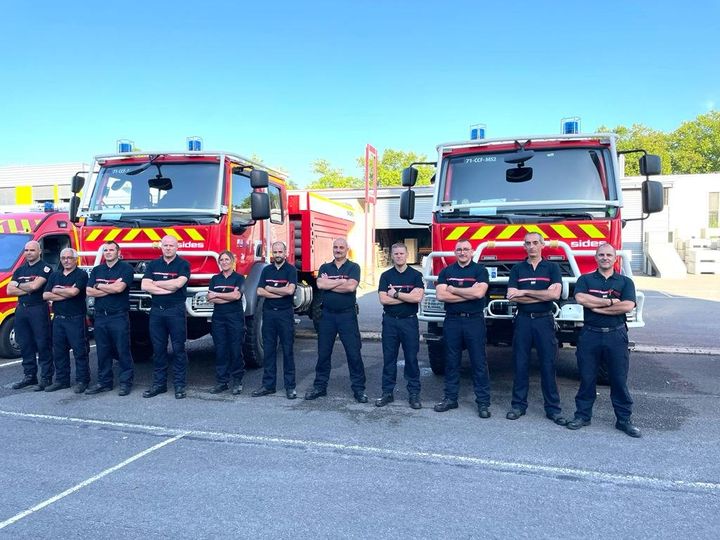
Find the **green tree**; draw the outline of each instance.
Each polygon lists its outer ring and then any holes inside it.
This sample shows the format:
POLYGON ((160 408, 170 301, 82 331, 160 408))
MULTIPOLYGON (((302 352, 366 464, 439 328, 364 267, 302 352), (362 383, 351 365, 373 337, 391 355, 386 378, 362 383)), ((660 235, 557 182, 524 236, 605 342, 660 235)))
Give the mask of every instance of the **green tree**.
POLYGON ((364 180, 358 177, 346 176, 341 169, 332 167, 328 161, 323 159, 318 159, 313 162, 313 173, 320 175, 317 179, 307 185, 307 189, 343 188, 362 188, 364 185, 364 180))
POLYGON ((720 172, 720 111, 711 111, 708 113, 700 115, 694 120, 682 123, 670 136, 670 146, 673 174, 690 174, 720 172))
MULTIPOLYGON (((415 162, 427 162, 428 160, 424 154, 419 154, 391 149, 386 149, 378 161, 378 187, 401 187, 401 173, 404 168, 415 162)), ((434 172, 434 167, 430 166, 418 166, 419 175, 417 185, 429 185, 432 176, 434 172)), ((357 159, 358 166, 364 170, 365 164, 365 158, 361 157, 357 159)))
MULTIPOLYGON (((598 132, 612 132, 618 136, 617 143, 618 150, 645 149, 648 153, 659 155, 662 161, 662 174, 672 174, 673 170, 669 135, 661 131, 655 130, 641 124, 634 124, 629 128, 621 125, 611 129, 602 126, 598 128, 598 132)), ((625 156, 625 176, 640 176, 638 161, 642 154, 630 154, 625 156)))

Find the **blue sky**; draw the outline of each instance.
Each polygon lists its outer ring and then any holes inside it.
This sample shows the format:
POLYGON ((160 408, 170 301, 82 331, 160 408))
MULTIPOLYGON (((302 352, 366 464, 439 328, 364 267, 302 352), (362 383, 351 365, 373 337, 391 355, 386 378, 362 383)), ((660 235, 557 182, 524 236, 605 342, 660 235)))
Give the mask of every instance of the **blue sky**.
POLYGON ((268 164, 285 169, 300 186, 313 179, 312 162, 320 157, 358 177, 355 158, 364 154, 365 144, 433 155, 437 143, 468 138, 470 123, 486 123, 488 137, 558 132, 561 117, 579 115, 585 132, 604 125, 641 123, 656 129, 671 130, 720 104, 720 2, 610 1, 601 2, 481 1, 331 1, 285 2, 200 1, 42 2, 5 2, 0 21, 1 68, 0 91, 0 165, 89 161, 94 154, 115 152, 117 138, 128 138, 145 151, 182 149, 189 134, 202 136, 206 147, 259 156, 268 164))

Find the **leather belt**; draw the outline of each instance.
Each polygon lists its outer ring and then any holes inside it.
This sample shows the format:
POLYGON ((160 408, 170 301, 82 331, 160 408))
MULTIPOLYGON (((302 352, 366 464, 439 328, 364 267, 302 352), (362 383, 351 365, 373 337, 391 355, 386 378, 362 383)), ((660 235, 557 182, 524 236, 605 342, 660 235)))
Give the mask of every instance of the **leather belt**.
POLYGON ((518 312, 519 315, 528 317, 532 319, 541 318, 545 317, 552 316, 552 312, 518 312))
POLYGON ((615 331, 626 328, 625 324, 613 327, 600 327, 585 325, 584 328, 586 328, 590 331, 594 332, 607 333, 615 331))
POLYGON ((111 316, 117 314, 126 313, 126 310, 99 310, 95 309, 95 315, 111 316))
POLYGON ((447 317, 472 318, 475 318, 484 316, 483 312, 450 312, 452 313, 447 313, 447 317))
POLYGON ((404 319, 415 318, 416 316, 416 314, 400 316, 392 315, 385 312, 383 312, 383 316, 385 316, 396 319, 404 319))
POLYGON ((335 310, 324 307, 323 306, 323 311, 326 311, 333 314, 339 314, 351 312, 355 311, 354 307, 341 310, 335 310))

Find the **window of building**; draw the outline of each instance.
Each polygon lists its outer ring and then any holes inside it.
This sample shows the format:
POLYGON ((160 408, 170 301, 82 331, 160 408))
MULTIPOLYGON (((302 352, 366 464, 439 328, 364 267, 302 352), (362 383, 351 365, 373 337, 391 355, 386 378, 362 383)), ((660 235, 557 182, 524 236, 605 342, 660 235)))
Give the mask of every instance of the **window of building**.
POLYGON ((720 227, 719 213, 720 199, 720 192, 709 192, 709 201, 708 208, 709 212, 708 219, 708 226, 712 228, 720 227))

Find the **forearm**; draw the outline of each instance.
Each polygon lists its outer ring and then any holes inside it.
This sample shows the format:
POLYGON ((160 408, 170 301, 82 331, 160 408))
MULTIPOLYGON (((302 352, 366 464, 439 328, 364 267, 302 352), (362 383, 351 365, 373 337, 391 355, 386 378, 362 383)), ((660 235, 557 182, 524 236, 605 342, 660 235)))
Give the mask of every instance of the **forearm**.
POLYGON ((72 298, 78 295, 80 291, 75 286, 70 288, 53 288, 52 293, 63 298, 67 299, 72 298))
POLYGON ((95 298, 99 298, 103 297, 108 296, 108 293, 106 292, 93 287, 88 287, 86 290, 86 295, 95 298))
POLYGON ((631 311, 635 307, 635 303, 631 301, 620 301, 616 302, 611 306, 596 308, 591 309, 594 312, 607 315, 620 315, 625 314, 631 311))
POLYGON ((340 280, 332 280, 325 278, 319 278, 317 281, 317 285, 318 289, 323 290, 332 290, 336 288, 340 284, 340 280))
POLYGON ((43 300, 48 301, 56 302, 65 300, 65 298, 59 295, 52 292, 44 292, 43 295, 43 300))
POLYGON ((601 298, 585 293, 577 293, 575 296, 575 300, 584 307, 591 309, 596 308, 609 307, 611 303, 611 299, 607 298, 601 298))
POLYGON ((357 283, 346 282, 341 284, 334 288, 334 291, 338 293, 350 293, 355 292, 358 286, 357 283))
POLYGON ((423 291, 420 289, 415 289, 410 292, 398 292, 398 298, 401 302, 406 303, 418 304, 422 301, 423 295, 423 291))
POLYGON ((11 283, 7 285, 7 295, 10 296, 22 296, 28 294, 23 290, 16 286, 11 283))

